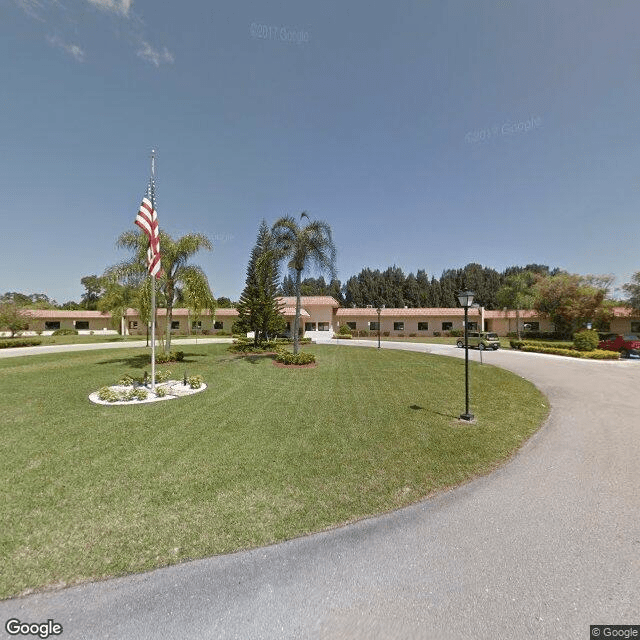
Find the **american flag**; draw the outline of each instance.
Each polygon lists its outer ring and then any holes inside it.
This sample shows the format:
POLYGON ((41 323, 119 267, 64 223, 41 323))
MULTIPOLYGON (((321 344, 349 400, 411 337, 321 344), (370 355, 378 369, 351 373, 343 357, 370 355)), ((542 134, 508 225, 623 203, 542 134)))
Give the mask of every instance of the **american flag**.
POLYGON ((149 246, 147 254, 148 267, 150 274, 158 278, 162 276, 161 263, 161 259, 159 239, 159 229, 156 211, 153 208, 151 201, 146 197, 144 197, 140 206, 135 222, 136 225, 140 227, 149 239, 149 246))

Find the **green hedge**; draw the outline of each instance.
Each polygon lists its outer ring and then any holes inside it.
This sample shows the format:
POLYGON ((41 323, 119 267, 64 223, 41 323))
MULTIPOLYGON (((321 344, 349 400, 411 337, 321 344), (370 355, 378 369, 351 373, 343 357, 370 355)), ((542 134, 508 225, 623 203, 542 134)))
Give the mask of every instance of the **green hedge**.
POLYGON ((519 340, 510 340, 510 345, 512 349, 520 349, 524 346, 534 347, 549 348, 553 349, 557 348, 568 349, 573 349, 573 343, 568 341, 552 342, 539 341, 519 340))
POLYGON ((0 340, 0 349, 5 348, 21 347, 36 346, 41 344, 43 342, 39 339, 22 339, 18 339, 0 340))
POLYGON ((74 335, 78 335, 78 331, 74 329, 58 329, 54 331, 53 330, 52 336, 57 336, 74 335))
POLYGON ((605 359, 619 359, 620 355, 618 352, 607 351, 603 350, 597 350, 592 352, 580 351, 575 349, 571 349, 555 347, 546 347, 531 345, 525 345, 521 347, 521 351, 549 354, 588 359, 596 359, 600 360, 605 359))
POLYGON ((277 362, 289 365, 303 365, 317 362, 314 354, 306 352, 300 352, 296 355, 291 352, 282 350, 277 353, 276 360, 277 362))
POLYGON ((274 341, 263 342, 263 343, 257 346, 254 345, 253 339, 237 339, 228 348, 229 351, 233 353, 239 353, 274 352, 281 343, 274 341))
POLYGON ((172 362, 180 362, 184 360, 184 351, 178 351, 174 352, 172 351, 168 353, 164 353, 156 354, 155 358, 156 364, 162 364, 172 362))

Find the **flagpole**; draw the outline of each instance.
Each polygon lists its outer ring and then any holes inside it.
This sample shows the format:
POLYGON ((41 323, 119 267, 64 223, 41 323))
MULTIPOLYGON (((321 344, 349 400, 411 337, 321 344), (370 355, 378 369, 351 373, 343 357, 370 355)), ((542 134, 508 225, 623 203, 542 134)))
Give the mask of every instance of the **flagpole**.
MULTIPOLYGON (((150 272, 149 276, 151 279, 151 362, 151 390, 155 392, 155 369, 156 365, 155 354, 156 339, 155 335, 156 327, 156 306, 155 283, 155 275, 150 272)), ((152 210, 155 211, 155 150, 152 148, 151 155, 151 187, 150 192, 151 198, 152 210)))

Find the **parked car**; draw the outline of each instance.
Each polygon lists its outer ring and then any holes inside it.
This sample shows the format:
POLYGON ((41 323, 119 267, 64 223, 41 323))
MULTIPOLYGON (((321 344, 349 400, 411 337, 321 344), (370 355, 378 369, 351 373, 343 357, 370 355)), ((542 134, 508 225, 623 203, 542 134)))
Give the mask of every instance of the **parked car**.
MULTIPOLYGON (((468 340, 468 345, 471 347, 476 347, 480 350, 489 349, 497 350, 500 346, 500 342, 497 333, 493 332, 468 332, 467 336, 468 340)), ((456 343, 459 348, 464 347, 464 338, 459 338, 456 343)))
POLYGON ((603 350, 616 351, 620 352, 621 357, 625 358, 631 356, 640 357, 640 338, 634 334, 624 335, 609 333, 611 334, 601 334, 598 348, 603 350))

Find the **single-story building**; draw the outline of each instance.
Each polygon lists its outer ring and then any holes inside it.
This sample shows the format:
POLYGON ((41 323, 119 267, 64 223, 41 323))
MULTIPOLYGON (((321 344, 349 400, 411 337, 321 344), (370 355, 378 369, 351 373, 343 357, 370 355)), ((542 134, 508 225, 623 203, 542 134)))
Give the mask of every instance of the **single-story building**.
MULTIPOLYGON (((460 308, 381 308, 379 318, 376 307, 355 308, 341 307, 332 296, 301 296, 301 326, 305 336, 313 339, 331 336, 344 325, 355 331, 381 332, 390 336, 426 336, 443 335, 452 330, 460 331, 464 329, 464 310, 460 308)), ((76 329, 80 334, 99 333, 116 333, 110 314, 97 311, 45 310, 25 310, 29 315, 27 334, 39 332, 47 336, 57 329, 76 329)), ((235 308, 218 308, 213 315, 208 312, 202 313, 198 319, 186 308, 174 308, 171 331, 182 334, 205 333, 214 335, 220 331, 231 333, 233 324, 239 316, 235 308)), ((516 310, 486 310, 481 307, 471 307, 468 312, 468 329, 493 331, 502 336, 516 331, 516 310)), ((640 311, 616 306, 608 330, 621 334, 640 333, 640 311)), ((550 332, 555 330, 551 321, 533 310, 520 310, 519 315, 520 330, 550 332)), ((145 335, 147 330, 136 309, 128 309, 120 322, 120 331, 125 334, 145 335)), ((281 297, 280 301, 289 332, 293 329, 296 297, 281 297)), ((166 309, 157 309, 158 332, 164 332, 166 327, 166 309)))

